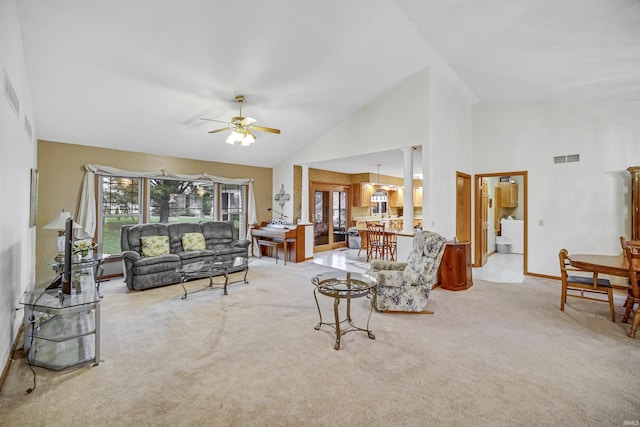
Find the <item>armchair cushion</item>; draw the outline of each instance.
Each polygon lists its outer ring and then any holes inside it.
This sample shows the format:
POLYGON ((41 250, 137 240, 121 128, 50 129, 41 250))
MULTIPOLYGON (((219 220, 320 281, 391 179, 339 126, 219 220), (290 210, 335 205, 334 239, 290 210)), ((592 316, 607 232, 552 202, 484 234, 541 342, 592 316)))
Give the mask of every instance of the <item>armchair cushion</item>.
POLYGON ((371 263, 371 268, 374 270, 391 270, 402 271, 406 268, 407 264, 406 262, 401 262, 381 260, 373 260, 371 263))

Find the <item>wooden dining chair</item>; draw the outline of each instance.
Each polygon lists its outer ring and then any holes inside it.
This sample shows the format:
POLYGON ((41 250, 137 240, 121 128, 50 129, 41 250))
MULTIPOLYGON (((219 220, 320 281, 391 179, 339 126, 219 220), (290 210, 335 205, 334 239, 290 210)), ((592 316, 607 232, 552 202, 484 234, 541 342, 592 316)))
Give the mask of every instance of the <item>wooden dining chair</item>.
POLYGON ((375 256, 376 259, 384 259, 385 253, 385 238, 384 225, 372 223, 367 223, 367 237, 368 243, 367 262, 375 256))
POLYGON ((358 253, 359 257, 362 250, 363 249, 365 249, 365 253, 368 254, 368 249, 367 228, 367 224, 366 222, 362 220, 358 220, 356 223, 356 227, 358 231, 361 241, 360 247, 358 253))
POLYGON ((625 247, 630 247, 633 253, 640 253, 640 240, 627 240, 623 237, 625 236, 620 236, 620 238, 621 246, 626 257, 625 247))
POLYGON ((386 259, 390 261, 396 261, 397 249, 397 233, 393 231, 386 231, 384 235, 384 244, 385 248, 384 248, 386 259))
POLYGON ((567 249, 562 249, 559 254, 560 267, 561 271, 562 291, 560 308, 563 312, 565 304, 568 296, 579 298, 609 303, 611 321, 615 323, 615 312, 612 286, 609 280, 598 278, 598 272, 590 272, 571 267, 567 249), (595 297, 597 295, 606 295, 606 299, 595 297), (578 274, 573 275, 569 275, 569 272, 578 274))
POLYGON ((625 253, 629 268, 629 284, 627 293, 627 297, 625 305, 626 309, 622 319, 622 323, 627 323, 630 315, 633 311, 633 319, 631 328, 627 335, 631 338, 635 338, 636 332, 640 323, 640 316, 638 313, 638 308, 640 308, 640 289, 639 276, 634 267, 634 260, 637 264, 640 260, 640 252, 634 250, 629 246, 625 246, 625 253))

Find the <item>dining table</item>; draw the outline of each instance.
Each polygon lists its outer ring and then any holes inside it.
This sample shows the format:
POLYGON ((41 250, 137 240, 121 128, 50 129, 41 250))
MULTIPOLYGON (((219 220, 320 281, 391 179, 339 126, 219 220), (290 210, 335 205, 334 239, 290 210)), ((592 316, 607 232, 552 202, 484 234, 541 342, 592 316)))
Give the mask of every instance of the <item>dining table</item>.
MULTIPOLYGON (((624 255, 577 254, 569 254, 569 262, 572 266, 581 270, 622 277, 629 277, 629 265, 624 255)), ((634 268, 640 275, 640 260, 634 260, 634 268)), ((626 289, 625 286, 613 286, 620 289, 626 289)))

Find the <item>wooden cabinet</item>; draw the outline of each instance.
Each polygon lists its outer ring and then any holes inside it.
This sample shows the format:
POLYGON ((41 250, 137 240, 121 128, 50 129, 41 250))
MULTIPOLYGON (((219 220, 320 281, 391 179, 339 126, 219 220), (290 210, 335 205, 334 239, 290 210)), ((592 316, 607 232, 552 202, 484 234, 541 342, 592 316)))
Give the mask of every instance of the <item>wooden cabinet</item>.
POLYGON ((630 240, 640 240, 640 166, 636 166, 630 167, 626 170, 631 174, 631 232, 630 240))
POLYGON ((404 190, 400 188, 394 191, 390 191, 388 194, 389 196, 389 207, 394 208, 402 208, 404 203, 404 190))
POLYGON ((413 190, 413 201, 414 207, 420 207, 421 209, 423 202, 423 191, 422 187, 414 187, 413 190))
POLYGON ((439 270, 440 276, 440 284, 443 289, 458 291, 467 289, 473 285, 472 278, 471 253, 471 242, 447 242, 445 250, 439 270))
POLYGON ((371 196, 373 193, 373 186, 369 184, 363 183, 357 183, 353 185, 353 205, 356 207, 370 207, 370 202, 371 196))
POLYGON ((517 183, 513 182, 499 182, 498 187, 500 190, 500 207, 505 208, 516 208, 518 205, 518 187, 517 183))

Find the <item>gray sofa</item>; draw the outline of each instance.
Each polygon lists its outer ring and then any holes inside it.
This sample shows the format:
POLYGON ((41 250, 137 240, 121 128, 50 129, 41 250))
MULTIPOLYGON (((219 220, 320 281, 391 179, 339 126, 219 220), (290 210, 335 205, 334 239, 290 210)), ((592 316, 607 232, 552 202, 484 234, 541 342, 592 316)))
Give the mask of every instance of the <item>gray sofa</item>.
POLYGON ((124 270, 124 280, 129 290, 139 290, 179 283, 181 279, 180 274, 175 270, 183 265, 206 260, 223 261, 231 260, 239 256, 248 258, 250 242, 246 240, 238 240, 234 234, 234 230, 231 222, 218 222, 182 223, 171 223, 167 224, 153 223, 130 226, 122 226, 121 231, 121 254, 124 270), (183 236, 188 233, 200 233, 204 236, 205 249, 183 250, 183 236), (147 256, 150 252, 148 245, 143 248, 143 243, 152 240, 167 240, 162 237, 158 238, 153 236, 166 236, 168 240, 168 253, 164 253, 147 256))

